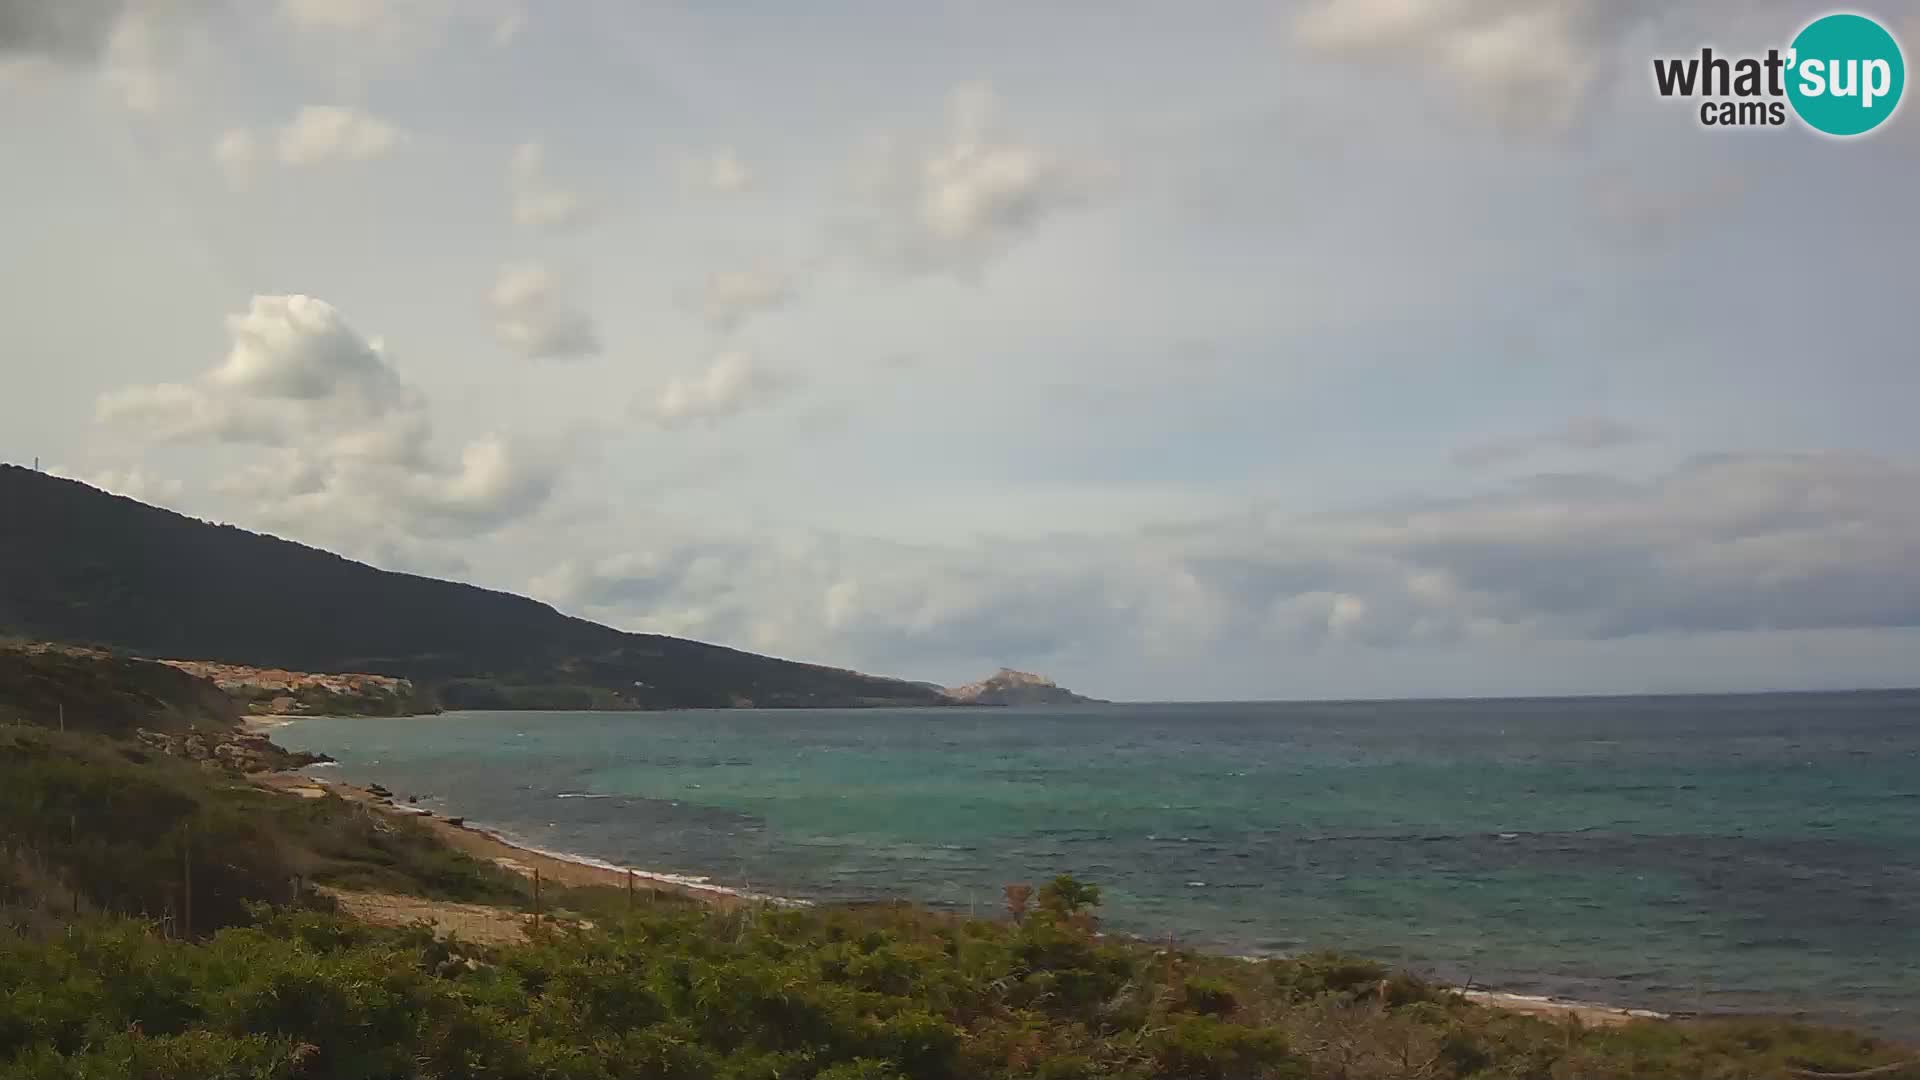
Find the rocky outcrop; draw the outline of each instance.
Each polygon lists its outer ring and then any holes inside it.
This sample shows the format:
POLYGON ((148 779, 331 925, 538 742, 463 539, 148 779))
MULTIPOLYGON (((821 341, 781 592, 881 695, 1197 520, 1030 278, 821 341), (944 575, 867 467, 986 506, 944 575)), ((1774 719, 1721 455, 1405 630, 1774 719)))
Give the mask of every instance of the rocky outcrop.
POLYGON ((227 731, 199 731, 175 734, 140 728, 135 733, 136 741, 157 752, 240 773, 280 771, 333 760, 325 754, 289 751, 276 745, 263 733, 243 730, 227 731))
POLYGON ((1101 704, 1099 700, 1076 694, 1059 686, 1052 680, 1043 676, 1002 667, 993 675, 983 680, 943 690, 950 699, 963 704, 1004 706, 1008 705, 1101 704))
POLYGON ((165 660, 159 662, 212 682, 254 714, 279 715, 407 715, 423 711, 413 683, 408 679, 364 673, 324 674, 203 661, 165 660))

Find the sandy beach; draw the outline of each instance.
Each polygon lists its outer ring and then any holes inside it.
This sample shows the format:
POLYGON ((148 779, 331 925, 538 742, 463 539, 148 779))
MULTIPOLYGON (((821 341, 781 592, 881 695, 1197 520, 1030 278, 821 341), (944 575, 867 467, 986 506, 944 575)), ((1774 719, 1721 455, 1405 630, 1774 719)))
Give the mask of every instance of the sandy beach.
POLYGON ((296 772, 267 774, 254 778, 262 786, 291 796, 313 798, 331 794, 398 817, 410 817, 447 844, 474 857, 532 879, 537 872, 542 881, 568 887, 591 887, 628 888, 630 877, 636 889, 683 896, 725 910, 747 903, 748 899, 734 891, 648 871, 600 865, 541 852, 517 845, 491 832, 396 803, 356 785, 296 772))

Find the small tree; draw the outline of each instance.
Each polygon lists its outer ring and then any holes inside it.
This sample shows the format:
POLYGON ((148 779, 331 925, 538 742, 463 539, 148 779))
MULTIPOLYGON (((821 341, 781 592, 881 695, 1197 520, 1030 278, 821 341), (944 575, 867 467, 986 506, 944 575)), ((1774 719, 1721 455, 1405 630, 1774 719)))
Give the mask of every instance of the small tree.
POLYGON ((1062 874, 1041 888, 1038 899, 1041 909, 1051 914, 1059 921, 1091 932, 1098 923, 1090 909, 1101 904, 1101 892, 1098 886, 1082 883, 1071 876, 1062 874))
POLYGON ((1024 883, 1012 883, 1004 886, 1005 906, 1011 918, 1017 923, 1021 922, 1025 917, 1032 892, 1032 887, 1024 883))

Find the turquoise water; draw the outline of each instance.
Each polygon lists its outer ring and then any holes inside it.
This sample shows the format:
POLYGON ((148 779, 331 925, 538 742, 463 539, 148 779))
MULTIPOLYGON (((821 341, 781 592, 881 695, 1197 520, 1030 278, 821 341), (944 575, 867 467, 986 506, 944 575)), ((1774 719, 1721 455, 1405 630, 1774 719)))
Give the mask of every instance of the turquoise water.
POLYGON ((1110 928, 1250 954, 1335 946, 1476 984, 1657 1008, 1801 1012, 1913 1035, 1920 1027, 1920 692, 1746 696, 1370 703, 1143 705, 1057 709, 646 713, 468 713, 402 720, 306 719, 275 734, 284 745, 333 753, 344 778, 377 782, 536 846, 778 894, 827 899, 901 896, 957 910, 995 910, 1003 883, 1069 872, 1103 886, 1110 928))

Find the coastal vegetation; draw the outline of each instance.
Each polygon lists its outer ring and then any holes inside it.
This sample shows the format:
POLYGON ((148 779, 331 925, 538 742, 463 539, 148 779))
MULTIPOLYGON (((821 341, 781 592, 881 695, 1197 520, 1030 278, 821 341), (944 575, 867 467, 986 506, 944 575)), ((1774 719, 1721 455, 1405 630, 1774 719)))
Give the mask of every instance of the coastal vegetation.
POLYGON ((447 847, 412 817, 332 794, 303 799, 262 789, 216 760, 184 761, 113 733, 50 729, 32 711, 0 731, 0 1080, 434 1078, 837 1080, 1112 1077, 1217 1080, 1792 1078, 1897 1066, 1910 1052, 1860 1034, 1769 1019, 1652 1020, 1607 1027, 1505 1012, 1362 959, 1323 953, 1251 962, 1101 934, 1099 887, 1063 876, 1038 887, 1011 886, 1000 918, 962 920, 897 903, 793 909, 742 903, 711 907, 683 898, 609 888, 538 889, 519 875, 447 847), (349 916, 358 889, 519 911, 510 936, 484 939, 417 926, 376 926, 349 916))
POLYGON ((1045 903, 1020 921, 953 920, 906 907, 714 911, 648 901, 579 921, 536 924, 522 944, 482 945, 417 929, 374 928, 310 906, 248 907, 223 928, 188 940, 160 935, 148 921, 81 916, 57 930, 0 935, 0 1078, 306 1078, 459 1077, 885 1080, 889 1078, 1199 1078, 1203 1080, 1524 1077, 1544 1080, 1789 1077, 1899 1063, 1902 1051, 1857 1035, 1772 1021, 1643 1022, 1605 1029, 1503 1013, 1360 960, 1320 955, 1251 963, 1096 937, 1066 906, 1045 903))

